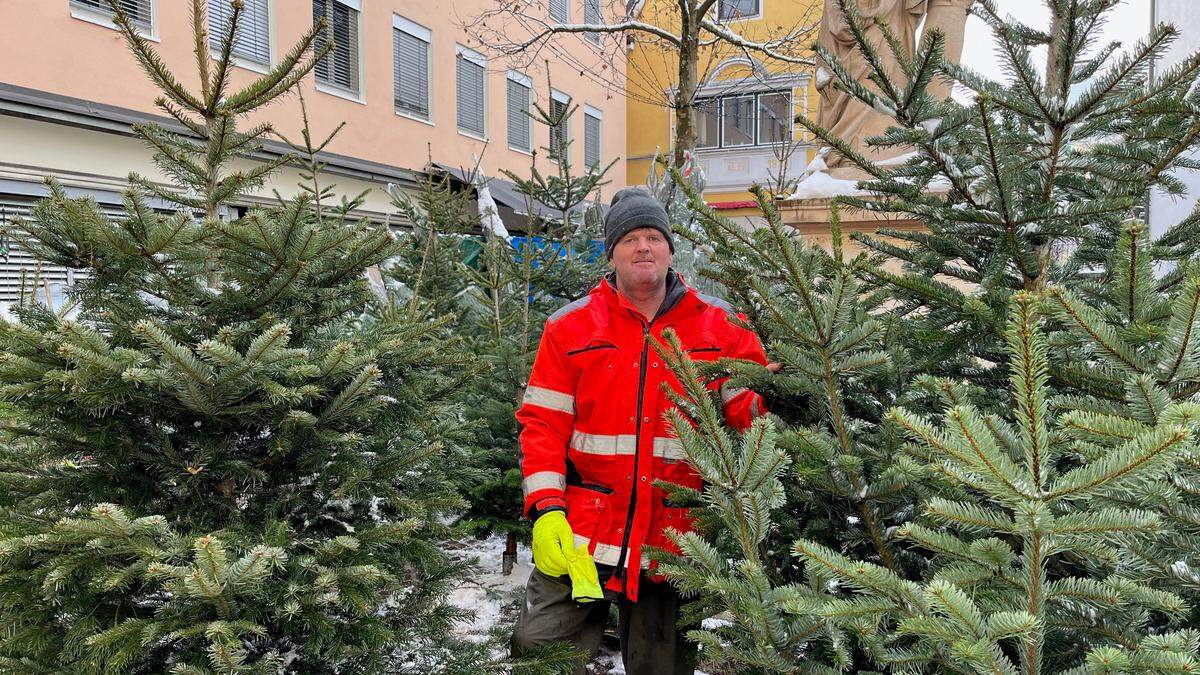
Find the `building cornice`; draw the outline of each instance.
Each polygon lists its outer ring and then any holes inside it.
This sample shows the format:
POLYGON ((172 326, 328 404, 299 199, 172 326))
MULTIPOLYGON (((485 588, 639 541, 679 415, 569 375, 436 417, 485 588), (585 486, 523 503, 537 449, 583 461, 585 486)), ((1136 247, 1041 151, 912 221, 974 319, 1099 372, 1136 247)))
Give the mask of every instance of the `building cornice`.
MULTIPOLYGON (((139 111, 0 82, 0 114, 136 138, 133 125, 139 123, 153 123, 178 133, 191 135, 187 129, 172 119, 139 111)), ((326 164, 324 172, 377 183, 394 183, 406 188, 416 188, 420 183, 419 173, 409 169, 335 153, 322 152, 317 155, 318 160, 326 164)), ((262 160, 270 160, 292 151, 287 145, 279 141, 268 140, 263 143, 262 151, 250 157, 262 160)))

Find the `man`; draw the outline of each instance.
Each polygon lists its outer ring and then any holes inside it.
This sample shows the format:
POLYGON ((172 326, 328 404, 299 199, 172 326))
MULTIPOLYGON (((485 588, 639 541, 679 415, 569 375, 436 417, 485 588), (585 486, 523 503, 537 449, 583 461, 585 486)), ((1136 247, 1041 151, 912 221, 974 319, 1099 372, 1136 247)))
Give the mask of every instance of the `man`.
MULTIPOLYGON (((615 194, 605 221, 605 246, 611 271, 587 296, 560 309, 548 319, 518 418, 521 424, 520 449, 525 511, 534 522, 533 551, 535 566, 513 637, 514 654, 557 641, 569 641, 592 656, 598 648, 611 601, 619 602, 620 634, 625 670, 632 675, 693 673, 694 650, 677 627, 679 598, 649 562, 641 547, 648 545, 676 551, 665 530, 690 531, 692 522, 687 509, 670 506, 656 479, 701 489, 701 478, 689 463, 663 415, 673 405, 664 389, 679 384, 651 345, 668 328, 674 329, 693 360, 736 358, 767 363, 758 337, 730 321, 733 311, 724 301, 691 290, 671 267, 673 244, 667 214, 657 200, 640 188, 627 188, 615 194)), ((720 387, 726 420, 741 429, 766 410, 758 393, 711 384, 720 387)))

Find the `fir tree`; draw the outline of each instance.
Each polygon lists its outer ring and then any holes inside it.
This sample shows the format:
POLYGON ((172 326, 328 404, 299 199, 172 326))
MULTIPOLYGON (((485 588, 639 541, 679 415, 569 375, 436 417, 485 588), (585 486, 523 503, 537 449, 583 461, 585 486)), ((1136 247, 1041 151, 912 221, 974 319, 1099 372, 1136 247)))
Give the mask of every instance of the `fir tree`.
POLYGON ((398 256, 388 264, 387 275, 393 281, 394 301, 397 310, 411 314, 442 318, 460 329, 465 321, 468 304, 464 298, 470 286, 468 266, 464 259, 472 252, 478 253, 478 220, 471 194, 452 185, 448 178, 440 178, 430 174, 422 180, 418 190, 412 193, 394 193, 393 203, 407 231, 398 256))
POLYGON ((114 3, 116 21, 133 54, 164 95, 156 102, 180 127, 137 126, 171 185, 132 175, 124 219, 107 219, 90 199, 70 199, 56 185, 14 237, 41 260, 86 271, 60 312, 29 301, 13 309, 16 320, 0 324, 0 396, 16 410, 3 456, 4 523, 0 532, 0 663, 6 672, 381 672, 416 663, 431 671, 456 613, 442 603, 457 570, 436 547, 443 515, 463 506, 443 472, 454 461, 457 420, 451 400, 463 362, 440 323, 395 319, 360 321, 372 298, 363 271, 396 253, 398 244, 386 228, 346 218, 348 210, 315 211, 318 190, 221 221, 223 207, 260 183, 289 155, 234 171, 230 162, 257 152, 270 126, 239 130, 237 123, 293 88, 325 53, 311 50, 320 25, 305 35, 271 71, 239 90, 230 83, 230 52, 242 7, 238 1, 211 57, 204 1, 193 0, 198 92, 183 85, 114 3), (157 212, 146 204, 150 194, 180 206, 174 213, 157 212))
POLYGON ((1195 111, 1200 54, 1191 55, 1176 66, 1152 71, 1151 64, 1179 37, 1176 28, 1157 25, 1145 39, 1121 52, 1119 44, 1100 44, 1100 32, 1117 0, 1047 0, 1049 26, 1030 26, 1002 16, 993 0, 977 0, 972 11, 995 31, 995 56, 1012 81, 1003 84, 941 59, 942 36, 935 31, 924 36, 914 56, 905 55, 893 38, 885 45, 870 44, 852 0, 839 0, 861 56, 874 67, 869 83, 853 81, 831 54, 825 54, 839 86, 873 109, 893 116, 896 125, 870 143, 912 152, 902 164, 883 167, 855 154, 847 145, 805 116, 798 120, 870 175, 859 187, 877 194, 865 197, 841 197, 838 201, 869 211, 905 214, 921 222, 928 231, 881 231, 878 236, 854 235, 868 247, 904 262, 903 273, 866 269, 868 277, 888 287, 900 307, 895 312, 912 318, 923 369, 933 374, 962 375, 988 390, 1002 390, 1005 370, 1004 331, 1009 297, 1021 289, 1035 291, 1053 283, 1074 284, 1081 270, 1103 262, 1118 236, 1121 224, 1139 208, 1151 188, 1178 195, 1184 187, 1170 172, 1197 166, 1187 155, 1200 138, 1200 116, 1195 111), (948 78, 969 95, 970 103, 932 100, 927 89, 933 78, 948 78), (876 56, 881 48, 893 50, 902 66, 903 80, 891 81, 876 56), (1044 63, 1035 64, 1037 49, 1046 49, 1044 63))
MULTIPOLYGON (((1123 443, 1135 434, 1160 423, 1171 410, 1183 410, 1190 419, 1197 413, 1196 393, 1200 391, 1200 350, 1196 342, 1200 321, 1200 284, 1194 256, 1171 268, 1162 263, 1177 259, 1177 248, 1160 242, 1174 240, 1192 225, 1185 221, 1157 242, 1151 241, 1147 225, 1137 220, 1126 223, 1105 264, 1073 289, 1055 285, 1047 290, 1048 301, 1059 330, 1050 337, 1051 357, 1063 364, 1059 371, 1070 376, 1054 404, 1074 410, 1066 428, 1086 445, 1089 456, 1123 443)), ((1136 506, 1153 510, 1161 519, 1154 536, 1131 541, 1131 575, 1163 589, 1179 592, 1194 605, 1200 591, 1200 579, 1191 567, 1200 563, 1200 548, 1196 543, 1200 528, 1200 507, 1195 486, 1200 478, 1194 458, 1188 458, 1165 480, 1105 496, 1100 508, 1136 506)), ((1188 624, 1196 625, 1194 609, 1188 624)))
MULTIPOLYGON (((587 294, 607 268, 601 251, 602 213, 597 204, 588 202, 607 183, 603 176, 616 160, 605 166, 590 166, 578 174, 570 160, 572 140, 565 136, 544 151, 554 163, 555 171, 547 175, 536 168, 536 152, 527 177, 504 171, 525 200, 526 223, 519 237, 508 237, 490 228, 484 228, 485 241, 475 265, 465 268, 466 291, 459 302, 464 316, 460 331, 473 353, 490 365, 489 373, 464 392, 466 407, 481 426, 476 441, 493 478, 476 485, 469 493, 471 507, 463 518, 479 532, 501 532, 507 535, 504 570, 506 574, 515 560, 518 539, 529 537, 529 524, 522 516, 521 477, 517 461, 517 428, 515 412, 520 405, 544 324, 549 315, 564 305, 587 294)), ((534 122, 551 129, 566 128, 577 107, 551 111, 536 105, 531 114, 534 122)), ((496 214, 479 213, 484 220, 496 214)))
MULTIPOLYGON (((900 275, 865 257, 850 262, 851 275, 870 282, 871 292, 851 291, 863 317, 824 324, 804 317, 830 305, 830 290, 854 287, 821 281, 820 256, 770 254, 761 242, 779 238, 767 203, 768 227, 723 243, 738 231, 707 227, 703 236, 714 246, 713 269, 784 367, 773 379, 756 366, 727 364, 707 376, 734 372, 746 384, 767 392, 785 427, 760 423, 740 440, 723 434, 702 390, 689 391, 688 419, 675 422, 689 455, 705 477, 707 536, 683 538, 684 557, 665 568, 683 588, 700 593, 702 617, 724 608, 734 625, 694 634, 717 659, 771 671, 877 668, 897 672, 1165 672, 1195 668, 1197 639, 1182 611, 1194 590, 1194 401, 1192 375, 1194 216, 1154 243, 1130 217, 1149 188, 1182 189, 1168 171, 1194 165, 1185 155, 1196 143, 1195 84, 1200 57, 1151 76, 1147 65, 1176 35, 1164 26, 1123 56, 1114 45, 1094 50, 1098 28, 1114 2, 1053 1, 1049 31, 1001 20, 990 1, 975 8, 996 30, 999 57, 1014 76, 1012 84, 997 84, 940 61, 940 35, 927 35, 914 59, 901 58, 908 79, 891 83, 880 69, 866 87, 832 64, 840 85, 875 109, 893 113, 898 125, 873 142, 912 150, 903 165, 874 166, 806 119, 807 127, 868 170, 870 197, 840 197, 835 202, 873 211, 905 213, 927 225, 928 232, 883 232, 899 241, 856 235, 870 249, 905 262, 900 275), (837 478, 814 482, 802 461, 816 454, 785 439, 814 436, 809 428, 836 400, 819 395, 823 364, 837 363, 819 352, 846 340, 869 352, 870 339, 857 342, 863 323, 886 325, 886 376, 853 373, 834 384, 849 414, 850 445, 835 433, 833 447, 850 447, 839 468, 867 468, 872 488, 892 477, 899 491, 882 539, 898 565, 866 546, 842 522, 811 517, 828 503, 837 478), (934 76, 951 78, 975 93, 972 104, 930 100, 924 89, 934 76), (799 522, 810 525, 795 546, 804 570, 769 555, 799 522), (1046 77, 1033 66, 1031 52, 1040 44, 1048 48, 1046 77), (804 279, 816 291, 800 296, 790 278, 804 279), (941 402, 929 417, 929 393, 941 402)), ((852 6, 845 8, 867 63, 875 62, 852 6)), ((675 363, 685 382, 703 373, 675 363)))
MULTIPOLYGON (((919 581, 907 580, 880 566, 851 559, 813 541, 801 540, 794 546, 811 576, 838 580, 854 592, 822 606, 819 615, 859 636, 872 660, 895 669, 935 666, 959 672, 1025 673, 1062 672, 1183 672, 1198 667, 1196 633, 1162 631, 1185 607, 1178 595, 1152 588, 1131 578, 1129 538, 1159 528, 1161 520, 1144 499, 1120 500, 1129 494, 1149 490, 1169 476, 1177 461, 1193 452, 1194 405, 1163 402, 1152 422, 1125 420, 1119 440, 1111 432, 1102 444, 1093 440, 1114 430, 1137 406, 1106 418, 1075 409, 1056 416, 1049 408, 1048 343, 1039 323, 1037 296, 1021 291, 1013 296, 1011 317, 1005 333, 1013 414, 1011 421, 985 415, 962 396, 962 388, 946 387, 946 410, 940 425, 903 409, 890 410, 888 418, 914 442, 910 450, 962 492, 924 501, 922 521, 904 525, 898 536, 932 556, 932 572, 919 581)), ((1124 386, 1133 391, 1144 381, 1129 375, 1124 386)))
POLYGON ((914 481, 925 473, 919 463, 897 455, 899 438, 882 424, 884 411, 899 390, 896 364, 906 362, 903 352, 887 349, 889 323, 875 318, 855 274, 873 261, 865 255, 845 261, 835 215, 833 253, 796 237, 783 226, 765 191, 753 190, 766 217, 765 227, 751 231, 710 211, 695 191, 688 190, 701 232, 692 236, 712 249, 710 265, 701 272, 725 288, 783 369, 775 376, 757 364, 723 360, 701 369, 675 347, 665 357, 683 381, 682 413, 671 420, 687 453, 707 483, 703 494, 676 494, 686 502, 704 504, 705 535, 688 535, 677 539, 684 555, 665 566, 666 574, 685 591, 701 594, 694 611, 697 619, 728 611, 735 619, 731 626, 690 634, 704 645, 707 658, 770 671, 787 671, 808 657, 816 671, 824 664, 848 667, 854 662, 841 629, 807 609, 819 605, 825 591, 791 562, 791 545, 797 537, 812 538, 900 573, 909 573, 923 561, 897 546, 890 533, 910 517, 917 496, 914 481), (764 394, 772 411, 793 424, 783 429, 762 418, 740 439, 723 427, 719 402, 708 397, 702 381, 725 375, 764 394))

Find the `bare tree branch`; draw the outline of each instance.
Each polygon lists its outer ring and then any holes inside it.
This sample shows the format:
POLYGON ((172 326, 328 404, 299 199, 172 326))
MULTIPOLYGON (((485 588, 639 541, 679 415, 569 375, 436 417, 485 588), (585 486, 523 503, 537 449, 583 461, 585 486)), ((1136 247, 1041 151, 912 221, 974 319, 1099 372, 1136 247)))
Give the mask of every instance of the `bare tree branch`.
POLYGON ((707 18, 702 18, 699 25, 720 40, 745 50, 757 52, 775 60, 798 65, 811 66, 815 65, 815 59, 794 56, 779 52, 778 47, 796 42, 796 36, 790 35, 784 38, 760 42, 751 41, 732 31, 726 27, 707 18))
POLYGON ((523 42, 506 45, 499 52, 507 55, 522 52, 536 44, 556 34, 565 34, 578 33, 586 34, 603 33, 621 33, 636 31, 652 34, 677 46, 682 45, 682 38, 656 26, 640 21, 629 20, 613 24, 564 23, 552 24, 542 22, 545 28, 523 42))
POLYGON ((549 3, 538 0, 503 1, 465 22, 463 28, 487 51, 529 64, 546 48, 555 53, 556 61, 578 70, 579 76, 595 81, 612 78, 602 84, 618 95, 675 110, 673 146, 676 165, 696 146, 696 95, 709 81, 709 66, 724 62, 728 56, 753 53, 755 59, 811 68, 814 64, 808 43, 815 30, 815 22, 807 18, 788 29, 760 27, 766 34, 749 36, 708 17, 719 0, 678 0, 657 4, 644 0, 610 0, 599 16, 613 21, 597 21, 594 16, 585 15, 587 22, 559 22, 550 15, 549 3), (590 49, 572 48, 576 43, 559 41, 557 37, 573 35, 590 43, 590 49), (643 57, 661 51, 662 66, 643 57), (601 35, 623 36, 609 41, 588 38, 601 35), (649 48, 635 50, 643 59, 632 59, 635 45, 649 48), (675 81, 657 81, 661 76, 675 81))

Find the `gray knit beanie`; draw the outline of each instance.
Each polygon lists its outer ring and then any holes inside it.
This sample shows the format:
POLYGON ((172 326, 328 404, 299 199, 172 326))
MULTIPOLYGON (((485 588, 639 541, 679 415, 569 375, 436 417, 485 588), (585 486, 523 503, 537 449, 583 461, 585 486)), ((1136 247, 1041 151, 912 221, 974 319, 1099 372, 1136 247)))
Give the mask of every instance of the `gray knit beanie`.
POLYGON ((605 237, 604 244, 607 257, 611 260, 613 247, 628 232, 643 227, 652 227, 662 232, 668 242, 671 252, 674 252, 673 240, 667 213, 659 201, 643 188, 637 187, 629 187, 618 191, 613 195, 609 209, 604 219, 605 237))

